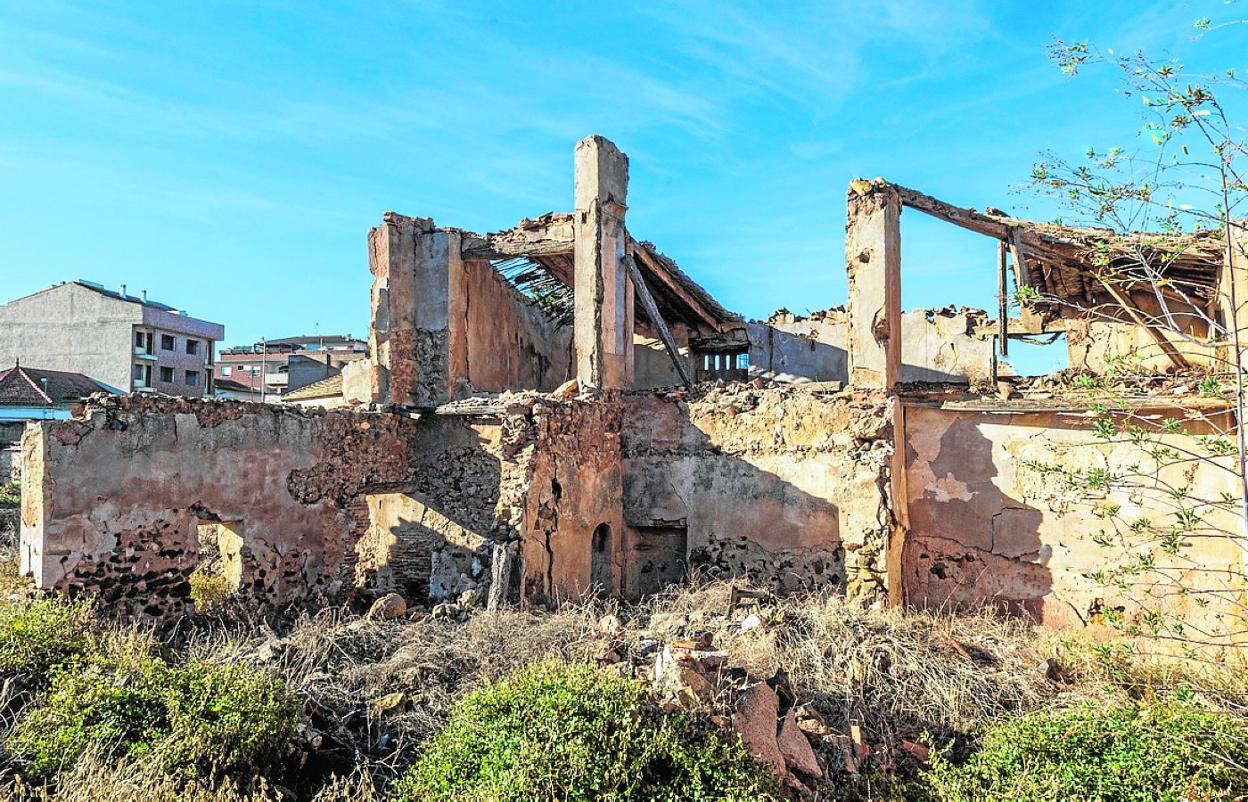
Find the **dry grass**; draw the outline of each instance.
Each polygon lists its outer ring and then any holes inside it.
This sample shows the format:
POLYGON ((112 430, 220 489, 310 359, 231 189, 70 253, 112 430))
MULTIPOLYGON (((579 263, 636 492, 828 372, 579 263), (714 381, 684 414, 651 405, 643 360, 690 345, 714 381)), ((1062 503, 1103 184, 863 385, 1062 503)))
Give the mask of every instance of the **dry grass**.
POLYGON ((58 777, 55 788, 28 784, 19 777, 0 778, 0 797, 11 802, 155 802, 283 802, 287 797, 262 779, 251 788, 241 788, 228 782, 212 787, 187 782, 168 773, 161 760, 154 758, 108 762, 95 753, 89 753, 81 758, 58 777))
POLYGON ((924 730, 940 736, 968 733, 999 716, 1035 709, 1055 692, 1046 678, 1030 630, 1017 622, 1003 621, 987 613, 954 617, 902 612, 894 610, 863 611, 832 597, 791 608, 792 622, 777 636, 777 653, 799 694, 808 695, 830 722, 843 728, 856 719, 881 736, 918 737, 924 730))
POLYGON ((198 632, 188 638, 187 650, 198 657, 221 661, 241 659, 264 664, 282 676, 305 700, 323 769, 348 773, 365 758, 369 763, 368 775, 381 780, 394 776, 416 758, 420 745, 440 729, 454 704, 468 692, 545 658, 584 659, 590 656, 597 632, 597 606, 570 605, 554 613, 480 612, 461 623, 448 620, 384 621, 358 617, 338 608, 299 618, 280 642, 268 631, 241 638, 237 631, 198 632))
POLYGON ((638 637, 691 637, 700 632, 712 632, 716 644, 730 653, 730 663, 763 678, 784 671, 800 703, 812 704, 836 728, 846 732, 852 722, 860 723, 879 738, 916 737, 925 731, 944 736, 968 733, 999 716, 1037 708, 1057 691, 1043 674, 1044 646, 1027 625, 986 613, 956 616, 890 609, 873 610, 828 594, 793 596, 761 605, 757 612, 765 620, 762 627, 742 633, 738 618, 726 615, 731 585, 717 581, 697 588, 674 589, 653 598, 647 606, 648 626, 638 637))
MULTIPOLYGON (((729 652, 729 665, 762 679, 783 671, 798 702, 816 711, 842 733, 854 722, 864 725, 873 743, 916 738, 925 731, 941 738, 972 733, 1000 717, 1037 709, 1059 694, 1102 686, 1110 679, 1089 649, 1064 658, 1073 684, 1060 688, 1044 676, 1044 659, 1054 654, 1055 644, 1022 624, 985 614, 957 616, 871 609, 824 594, 765 601, 755 609, 763 625, 743 632, 740 621, 749 609, 728 613, 729 583, 715 582, 667 590, 635 608, 596 601, 566 605, 554 612, 479 612, 465 620, 377 621, 340 609, 327 609, 278 626, 281 638, 261 619, 221 617, 212 625, 174 632, 176 650, 192 658, 259 663, 280 675, 303 697, 309 726, 307 764, 296 772, 296 798, 325 802, 382 799, 385 785, 418 757, 423 743, 442 727, 453 705, 467 693, 542 659, 593 659, 609 646, 638 666, 648 663, 661 642, 711 633, 715 646, 729 652)), ((223 799, 229 802, 264 802, 278 798, 279 788, 184 790, 141 763, 109 767, 89 758, 71 769, 54 798, 39 790, 0 785, 0 796, 26 801, 108 802, 124 799, 223 799)), ((1220 698, 1229 699, 1246 687, 1222 672, 1220 698)), ((1149 682, 1178 681, 1151 674, 1149 682)))

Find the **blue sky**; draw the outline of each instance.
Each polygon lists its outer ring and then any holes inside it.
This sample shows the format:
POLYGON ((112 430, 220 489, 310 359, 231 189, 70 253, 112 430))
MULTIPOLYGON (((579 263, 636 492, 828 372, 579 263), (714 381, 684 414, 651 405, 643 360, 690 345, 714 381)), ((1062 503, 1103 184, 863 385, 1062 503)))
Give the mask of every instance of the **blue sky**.
MULTIPOLYGON (((135 2, 0 2, 0 296, 13 297, 78 276, 132 289, 226 325, 228 344, 316 331, 366 334, 368 313, 366 232, 388 209, 482 232, 511 226, 522 217, 571 208, 573 143, 591 132, 610 137, 631 156, 629 229, 654 241, 731 309, 759 318, 782 306, 801 313, 844 303, 844 191, 852 176, 883 176, 954 202, 1046 218, 1054 211, 1010 189, 1025 179, 1039 150, 1077 157, 1089 146, 1117 143, 1138 125, 1139 104, 1116 96, 1107 70, 1068 80, 1046 58, 1044 46, 1053 35, 1188 59, 1196 67, 1248 67, 1248 25, 1191 42, 1195 18, 1221 19, 1246 9, 1221 2, 919 2, 747 3, 135 2)), ((993 304, 995 245, 911 212, 903 217, 904 305, 993 304)))

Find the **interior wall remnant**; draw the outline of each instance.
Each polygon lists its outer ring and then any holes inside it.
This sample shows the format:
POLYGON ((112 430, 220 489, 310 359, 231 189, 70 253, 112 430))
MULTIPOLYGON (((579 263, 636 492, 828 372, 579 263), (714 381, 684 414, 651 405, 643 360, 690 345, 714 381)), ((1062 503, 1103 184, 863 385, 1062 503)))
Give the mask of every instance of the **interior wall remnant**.
POLYGON ((372 324, 370 332, 371 361, 375 374, 370 384, 376 400, 408 406, 433 405, 449 401, 456 383, 449 357, 453 323, 462 320, 462 263, 459 231, 436 229, 431 219, 406 217, 387 211, 382 224, 369 232, 370 269, 374 277, 372 292, 372 324))
MULTIPOLYGON (((994 606, 1051 627, 1077 627, 1101 620, 1106 610, 1121 610, 1130 618, 1140 616, 1139 597, 1095 580, 1096 570, 1133 557, 1139 542, 1115 530, 1113 520, 1096 513, 1116 504, 1133 515, 1148 515, 1149 497, 1106 492, 1102 498, 1089 500, 1084 489, 1066 483, 1064 472, 1113 469, 1150 459, 1129 441, 1107 441, 1094 435, 1089 418, 1052 412, 988 412, 958 411, 908 404, 905 409, 905 500, 908 523, 900 569, 904 601, 911 606, 963 610, 994 606), (1041 472, 1028 465, 1056 465, 1060 471, 1041 472)), ((1175 593, 1152 599, 1183 620, 1209 620, 1208 615, 1229 612, 1199 609, 1208 598, 1200 590, 1239 574, 1243 556, 1234 537, 1192 537, 1184 555, 1192 561, 1174 560, 1175 593)), ((1213 464, 1183 462, 1163 466, 1159 481, 1198 485, 1202 497, 1237 496, 1233 471, 1213 464)), ((1210 511, 1203 522, 1220 532, 1236 532, 1238 524, 1232 512, 1210 511)), ((1147 413, 1183 420, 1187 417, 1182 410, 1158 408, 1147 413)), ((1153 518, 1161 522, 1167 512, 1158 500, 1153 518)), ((1162 571, 1171 564, 1155 553, 1162 571)))
MULTIPOLYGON (((683 382, 676 369, 664 345, 657 335, 653 336, 639 326, 634 336, 634 389, 643 389, 676 386, 683 382)), ((688 326, 680 323, 674 323, 669 327, 673 338, 677 345, 679 356, 684 362, 689 373, 693 373, 691 352, 689 343, 690 335, 688 326)))
MULTIPOLYGON (((843 308, 831 308, 802 317, 783 309, 777 311, 764 323, 747 323, 750 346, 750 376, 788 383, 848 381, 849 316, 843 308)), ((903 314, 901 326, 902 362, 900 378, 902 382, 947 382, 964 384, 986 382, 992 377, 995 341, 988 331, 987 313, 977 309, 947 307, 939 309, 916 309, 903 314)), ((998 375, 1011 373, 1007 364, 999 363, 998 375)))
POLYGON ((847 347, 849 324, 848 316, 843 308, 833 308, 803 317, 781 308, 764 323, 752 322, 746 325, 749 342, 749 375, 775 381, 798 383, 810 381, 848 381, 848 358, 847 347))
POLYGON ((1167 311, 1151 292, 1119 290, 1147 319, 1157 321, 1152 333, 1137 324, 1121 309, 1102 306, 1092 314, 1067 317, 1064 322, 1070 368, 1100 375, 1109 370, 1133 372, 1163 373, 1174 370, 1173 360, 1156 340, 1159 336, 1191 366, 1220 370, 1215 344, 1210 338, 1208 322, 1190 310, 1186 312, 1173 308, 1168 311, 1172 323, 1163 322, 1167 311))
POLYGON ((578 143, 575 152, 575 228, 574 335, 577 359, 577 377, 582 387, 616 391, 631 388, 633 380, 634 292, 622 262, 627 246, 625 215, 627 207, 628 159, 614 144, 600 136, 590 136, 578 143))
POLYGON ((680 528, 687 531, 688 564, 707 574, 742 577, 782 591, 841 587, 853 598, 882 599, 886 590, 885 555, 892 522, 887 503, 891 446, 891 402, 881 393, 825 396, 797 388, 760 389, 739 385, 712 390, 688 402, 645 393, 627 396, 623 430, 624 516, 634 543, 649 528, 680 528))
MULTIPOLYGON (((901 374, 903 382, 932 382, 981 384, 992 381, 996 342, 992 336, 984 334, 988 327, 988 316, 984 310, 948 307, 940 309, 916 309, 903 314, 901 323, 903 364, 901 374)), ((1013 372, 1006 363, 998 363, 997 375, 1006 375, 1013 372)))
POLYGON ((344 397, 354 401, 381 401, 407 406, 435 406, 479 392, 499 392, 507 390, 552 390, 572 375, 572 332, 556 325, 538 307, 509 284, 486 259, 462 259, 462 232, 435 227, 432 220, 386 213, 382 225, 370 231, 370 267, 374 275, 373 302, 372 356, 367 364, 344 375, 344 397))
POLYGON ((452 331, 462 331, 462 335, 451 337, 453 372, 457 380, 454 397, 463 398, 475 392, 496 392, 523 390, 552 391, 575 375, 571 327, 559 327, 532 302, 523 296, 486 260, 472 260, 463 262, 462 285, 453 289, 462 299, 462 325, 452 325, 452 331))
POLYGON ((847 197, 846 261, 849 295, 848 301, 849 323, 849 377, 851 385, 863 388, 892 388, 901 377, 902 351, 900 278, 901 260, 900 223, 901 204, 896 188, 882 181, 869 182, 858 180, 851 183, 847 197))

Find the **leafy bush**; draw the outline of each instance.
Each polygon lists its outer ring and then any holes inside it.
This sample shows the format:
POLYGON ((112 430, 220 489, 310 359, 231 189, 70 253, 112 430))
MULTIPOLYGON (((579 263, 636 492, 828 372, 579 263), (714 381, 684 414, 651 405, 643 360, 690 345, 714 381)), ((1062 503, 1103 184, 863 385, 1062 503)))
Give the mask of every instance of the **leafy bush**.
POLYGON ((229 586, 226 577, 220 574, 210 572, 197 568, 189 575, 188 579, 190 586, 190 597, 197 612, 209 612, 221 606, 227 599, 229 595, 229 586))
POLYGON ((87 646, 89 611, 86 604, 66 602, 57 598, 33 601, 0 602, 0 677, 20 677, 30 684, 36 684, 42 681, 54 667, 75 657, 87 646))
POLYGON ((88 748, 98 748, 105 752, 122 751, 135 755, 144 753, 170 732, 164 702, 164 689, 168 685, 170 669, 165 663, 149 654, 145 643, 135 640, 118 641, 104 640, 101 649, 54 670, 46 694, 28 707, 7 742, 7 750, 24 763, 29 775, 36 778, 46 777, 73 764, 88 748))
POLYGON ((765 800, 781 798, 768 770, 749 757, 737 738, 730 740, 697 719, 682 715, 667 715, 650 705, 642 685, 590 666, 547 662, 531 666, 508 679, 470 694, 457 705, 446 727, 437 735, 415 766, 395 785, 394 798, 399 802, 485 800, 656 800, 765 800))
POLYGON ((16 482, 8 482, 6 483, 0 483, 0 507, 16 507, 21 504, 20 483, 16 482))
POLYGON ((1023 802, 1062 799, 1085 799, 1109 802, 1153 802, 1239 799, 1248 791, 1248 749, 1248 722, 1241 718, 1174 701, 1111 704, 1087 702, 1064 710, 1046 710, 1002 722, 988 729, 980 749, 961 767, 937 758, 926 776, 935 797, 946 802, 968 802, 985 799, 1008 799, 1023 802))
POLYGON ((55 670, 47 692, 23 714, 7 743, 8 751, 24 763, 29 777, 43 779, 69 766, 90 749, 105 756, 123 754, 134 758, 151 753, 172 771, 184 772, 187 777, 210 777, 231 773, 250 774, 263 771, 279 760, 294 734, 298 719, 295 701, 282 683, 247 666, 194 663, 185 668, 173 667, 151 654, 150 643, 138 637, 103 639, 100 649, 55 670))
POLYGON ((280 761, 293 738, 298 721, 298 707, 294 696, 280 680, 245 665, 237 664, 216 665, 199 662, 175 672, 165 694, 171 735, 164 749, 172 765, 189 765, 205 775, 238 774, 273 765, 280 761))

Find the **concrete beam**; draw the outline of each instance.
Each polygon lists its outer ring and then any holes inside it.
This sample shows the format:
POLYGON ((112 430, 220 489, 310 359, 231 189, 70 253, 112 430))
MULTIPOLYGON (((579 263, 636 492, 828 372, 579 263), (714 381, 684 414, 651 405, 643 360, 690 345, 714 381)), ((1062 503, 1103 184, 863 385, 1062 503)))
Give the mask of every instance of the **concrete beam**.
POLYGON ((628 176, 628 159, 613 143, 596 134, 579 142, 575 149, 574 335, 578 379, 582 387, 613 391, 631 388, 633 380, 633 288, 622 262, 627 242, 625 219, 628 176))
POLYGON ((850 385, 858 387, 891 389, 900 379, 902 360, 900 281, 900 200, 895 187, 887 184, 856 181, 851 183, 847 199, 846 265, 849 291, 848 308, 849 316, 848 361, 850 385))

